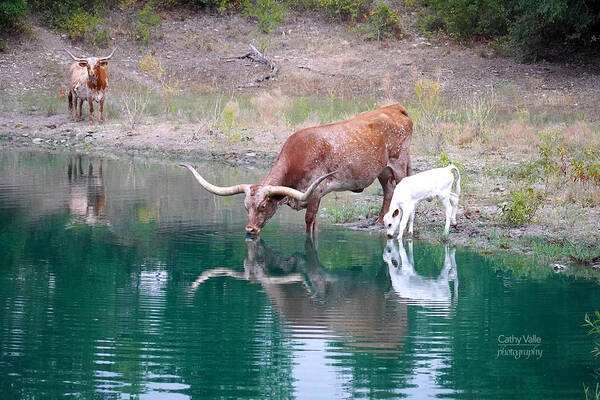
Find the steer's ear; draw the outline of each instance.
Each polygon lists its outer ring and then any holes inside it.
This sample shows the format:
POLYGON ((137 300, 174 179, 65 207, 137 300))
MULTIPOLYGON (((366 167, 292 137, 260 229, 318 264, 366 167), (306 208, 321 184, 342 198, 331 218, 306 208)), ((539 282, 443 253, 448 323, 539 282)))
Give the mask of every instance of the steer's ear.
POLYGON ((102 67, 106 67, 108 65, 108 61, 100 61, 98 64, 102 67))
POLYGON ((392 217, 396 218, 394 217, 397 217, 399 214, 399 209, 397 209, 393 212, 392 217))
POLYGON ((87 61, 81 61, 78 63, 80 67, 82 67, 86 68, 88 65, 87 61))

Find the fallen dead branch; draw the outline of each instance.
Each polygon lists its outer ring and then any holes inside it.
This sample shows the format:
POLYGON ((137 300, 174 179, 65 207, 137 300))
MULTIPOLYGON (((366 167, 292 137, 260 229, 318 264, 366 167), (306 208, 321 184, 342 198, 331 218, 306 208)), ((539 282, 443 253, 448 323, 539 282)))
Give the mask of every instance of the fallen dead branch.
POLYGON ((273 61, 262 53, 251 44, 249 46, 251 51, 240 56, 232 57, 226 59, 226 62, 230 62, 239 59, 243 59, 247 58, 255 62, 265 64, 269 68, 269 72, 267 74, 254 78, 246 87, 254 86, 258 83, 268 80, 274 79, 279 70, 279 67, 273 61))

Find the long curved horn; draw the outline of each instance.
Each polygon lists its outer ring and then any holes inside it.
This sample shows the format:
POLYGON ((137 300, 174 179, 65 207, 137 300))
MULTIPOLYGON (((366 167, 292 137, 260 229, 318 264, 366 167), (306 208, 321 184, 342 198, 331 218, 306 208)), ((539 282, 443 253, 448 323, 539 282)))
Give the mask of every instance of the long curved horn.
POLYGON ((300 191, 286 186, 271 186, 269 190, 269 195, 284 195, 295 199, 301 202, 307 201, 318 186, 321 182, 330 176, 336 173, 338 171, 335 171, 324 175, 318 178, 307 188, 305 192, 300 191))
POLYGON ((216 186, 210 183, 203 178, 196 170, 193 166, 188 163, 182 163, 178 166, 184 167, 190 170, 198 182, 208 191, 214 194, 221 196, 228 196, 237 194, 245 192, 246 188, 251 185, 246 184, 234 185, 236 186, 222 187, 216 186))
POLYGON ((105 61, 111 58, 115 52, 117 48, 118 47, 115 47, 109 56, 104 57, 100 57, 99 60, 100 61, 105 61))
POLYGON ((74 61, 87 61, 86 58, 79 58, 74 56, 69 50, 65 48, 64 50, 71 56, 74 61))

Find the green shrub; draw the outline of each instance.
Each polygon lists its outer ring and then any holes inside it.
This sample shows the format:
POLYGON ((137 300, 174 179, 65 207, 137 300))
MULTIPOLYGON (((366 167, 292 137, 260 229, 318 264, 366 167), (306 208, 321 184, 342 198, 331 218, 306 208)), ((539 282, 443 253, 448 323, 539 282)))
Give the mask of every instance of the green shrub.
POLYGON ((16 27, 20 24, 22 20, 26 17, 28 10, 27 4, 25 0, 10 0, 6 1, 0 1, 0 32, 7 31, 16 27))
POLYGON ((513 12, 515 16, 509 29, 513 41, 518 47, 523 59, 532 61, 542 57, 564 57, 571 49, 584 46, 589 47, 594 46, 598 48, 597 36, 600 28, 600 3, 583 0, 533 0, 529 1, 521 0, 514 2, 513 12))
POLYGON ((90 41, 96 29, 103 21, 103 19, 82 10, 77 10, 72 16, 68 17, 62 27, 66 30, 68 35, 71 40, 83 40, 90 41))
POLYGON ((509 193, 508 201, 501 206, 502 214, 502 218, 510 225, 516 226, 531 222, 536 212, 543 202, 543 193, 530 187, 518 187, 509 193))
POLYGON ((417 19, 416 24, 419 29, 426 34, 430 34, 435 33, 439 31, 444 28, 444 23, 442 19, 436 14, 421 14, 417 19))
POLYGON ((481 36, 485 37, 501 35, 507 33, 507 13, 506 4, 509 0, 431 0, 431 4, 437 15, 443 23, 448 33, 460 39, 469 39, 474 36, 481 36))
POLYGON ((344 19, 356 19, 361 14, 366 12, 370 5, 370 0, 317 0, 320 7, 328 11, 333 16, 338 16, 344 19))
POLYGON ((93 35, 90 41, 94 46, 101 47, 105 48, 109 46, 110 42, 110 37, 109 33, 107 29, 102 29, 97 31, 95 35, 93 35))
POLYGON ((205 9, 216 10, 222 12, 226 10, 231 8, 235 8, 241 5, 243 1, 237 0, 154 0, 154 4, 166 8, 176 7, 180 4, 184 4, 188 5, 197 10, 207 10, 205 9))
MULTIPOLYGON (((501 57, 506 57, 514 55, 516 50, 514 44, 511 39, 510 35, 502 35, 504 36, 499 36, 492 39, 488 42, 488 47, 492 50, 494 55, 501 57)), ((527 112, 527 109, 522 111, 527 112)))
POLYGON ((290 0, 290 7, 297 10, 306 10, 323 11, 331 17, 346 20, 354 20, 363 15, 368 13, 372 0, 290 0))
POLYGON ((380 39, 392 37, 395 33, 399 33, 399 27, 398 23, 399 19, 397 12, 391 10, 389 6, 385 3, 380 1, 369 15, 369 22, 364 26, 364 30, 367 39, 375 40, 379 41, 380 39))
POLYGON ((136 24, 136 40, 140 41, 146 45, 149 43, 151 37, 152 29, 160 24, 160 16, 155 13, 150 3, 147 3, 142 9, 138 11, 138 20, 136 24))
POLYGON ((422 3, 430 10, 427 15, 420 17, 417 23, 420 29, 426 32, 435 32, 440 25, 450 35, 460 40, 470 40, 474 37, 493 39, 502 37, 502 41, 491 41, 492 48, 500 54, 518 54, 522 59, 533 60, 543 57, 565 57, 572 49, 591 48, 599 49, 598 32, 600 28, 600 3, 583 0, 427 0, 422 3))
MULTIPOLYGON (((95 15, 93 7, 95 3, 93 1, 85 0, 26 0, 31 11, 41 15, 42 21, 51 26, 65 30, 67 30, 66 26, 69 22, 70 18, 77 14, 84 12, 95 15)), ((109 0, 107 3, 111 3, 109 0)))
POLYGON ((284 4, 275 0, 255 0, 255 4, 251 1, 246 1, 245 6, 245 13, 249 16, 257 19, 257 28, 261 31, 267 33, 273 32, 276 28, 282 24, 285 13, 285 8, 284 4))

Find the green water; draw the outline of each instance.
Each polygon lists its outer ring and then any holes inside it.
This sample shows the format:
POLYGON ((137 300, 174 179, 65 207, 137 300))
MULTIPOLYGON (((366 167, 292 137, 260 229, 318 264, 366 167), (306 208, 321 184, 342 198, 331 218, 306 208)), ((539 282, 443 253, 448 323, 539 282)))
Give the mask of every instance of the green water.
MULTIPOLYGON (((585 314, 600 308, 599 280, 586 280, 529 266, 527 260, 486 258, 468 249, 434 246, 417 242, 402 249, 378 235, 323 226, 314 241, 305 238, 303 214, 283 208, 264 230, 260 240, 247 240, 244 233, 245 215, 241 197, 219 198, 208 194, 196 185, 188 172, 168 164, 104 159, 100 177, 99 160, 83 158, 80 172, 76 157, 20 153, 0 154, 0 399, 22 398, 147 399, 287 399, 399 398, 584 399, 583 385, 596 385, 600 361, 592 356, 593 339, 582 325, 585 314), (534 344, 505 343, 513 338, 531 337, 534 344)), ((264 172, 205 164, 200 167, 217 184, 257 182, 264 172)))

